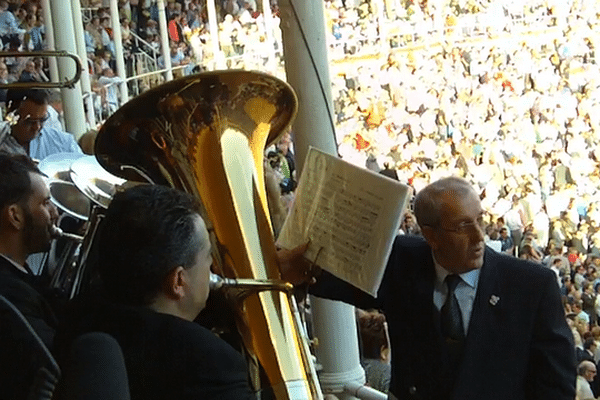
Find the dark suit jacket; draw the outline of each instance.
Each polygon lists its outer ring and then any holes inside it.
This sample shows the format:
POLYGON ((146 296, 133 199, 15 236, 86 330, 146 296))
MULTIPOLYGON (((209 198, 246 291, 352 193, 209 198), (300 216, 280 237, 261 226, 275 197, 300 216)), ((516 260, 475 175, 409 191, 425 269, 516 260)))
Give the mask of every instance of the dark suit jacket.
POLYGON ((170 315, 158 313, 149 309, 120 306, 103 302, 88 303, 72 312, 57 333, 56 344, 58 357, 63 365, 67 357, 70 344, 81 334, 94 331, 107 333, 115 338, 123 351, 132 400, 208 399, 231 400, 256 399, 249 387, 246 365, 241 355, 225 342, 200 325, 170 315))
POLYGON ((572 335, 566 322, 554 273, 535 264, 500 254, 486 247, 484 260, 465 344, 463 359, 453 390, 447 348, 440 332, 439 315, 433 304, 435 269, 430 248, 422 238, 397 236, 376 299, 325 272, 311 291, 315 295, 344 301, 362 308, 380 308, 385 314, 388 322, 392 354, 392 376, 390 390, 398 399, 510 400, 531 399, 573 399, 575 394, 575 381, 576 375, 572 335), (490 300, 492 296, 499 298, 494 306, 490 300))
MULTIPOLYGON (((14 314, 4 307, 0 307, 0 399, 26 399, 38 368, 46 363, 41 347, 33 336, 14 314)), ((51 349, 55 330, 57 324, 55 316, 49 304, 36 288, 36 278, 20 271, 4 258, 0 256, 0 294, 9 300, 25 317, 35 332, 48 348, 51 349)))

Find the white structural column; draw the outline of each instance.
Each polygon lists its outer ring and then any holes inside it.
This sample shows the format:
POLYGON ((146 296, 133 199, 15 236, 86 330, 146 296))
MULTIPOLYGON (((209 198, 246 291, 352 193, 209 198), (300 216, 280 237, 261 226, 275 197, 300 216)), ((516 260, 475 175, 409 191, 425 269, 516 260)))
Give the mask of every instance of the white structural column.
MULTIPOLYGON (((53 1, 50 3, 53 26, 61 28, 55 31, 54 39, 56 50, 62 50, 73 54, 77 54, 71 6, 70 1, 53 1)), ((78 140, 87 130, 80 82, 77 82, 73 88, 61 88, 61 94, 63 105, 65 126, 65 130, 73 134, 78 140)), ((58 58, 58 75, 61 82, 72 78, 75 74, 75 66, 73 60, 64 57, 58 58)))
POLYGON ((347 393, 347 388, 351 386, 362 386, 365 382, 365 374, 360 364, 356 321, 354 307, 344 303, 311 296, 310 298, 313 321, 313 331, 318 344, 315 348, 318 362, 322 369, 319 373, 319 380, 324 393, 332 393, 340 399, 353 399, 356 398, 347 393))
POLYGON ((164 62, 164 68, 166 69, 165 78, 167 82, 173 80, 172 66, 171 61, 169 42, 167 22, 166 20, 165 5, 164 0, 157 0, 157 4, 159 19, 159 29, 161 40, 161 46, 162 54, 164 62))
POLYGON ((209 22, 209 28, 210 34, 213 53, 213 57, 215 61, 215 65, 216 69, 225 69, 226 66, 224 54, 221 51, 220 47, 218 22, 216 13, 216 9, 215 5, 214 0, 206 0, 209 22))
POLYGON ((267 71, 275 70, 273 62, 275 58, 274 55, 275 54, 273 32, 273 20, 271 8, 270 4, 270 0, 262 0, 263 14, 263 19, 265 31, 265 38, 268 45, 267 48, 269 49, 267 71))
POLYGON ((77 49, 77 53, 82 63, 83 69, 80 80, 82 93, 87 109, 87 121, 90 128, 94 129, 96 126, 96 121, 95 117, 93 99, 91 95, 91 86, 89 72, 89 68, 86 49, 83 23, 80 2, 80 0, 71 0, 73 23, 77 49))
POLYGON ((113 32, 113 40, 115 44, 115 57, 117 72, 116 70, 116 75, 124 80, 119 85, 122 105, 128 101, 128 92, 126 80, 127 78, 124 60, 123 44, 121 28, 119 16, 118 0, 110 0, 110 7, 111 21, 113 32))
POLYGON ((280 26, 282 33, 285 67, 288 81, 294 88, 299 100, 299 111, 294 124, 296 159, 301 167, 309 145, 331 154, 337 155, 337 150, 332 123, 332 106, 331 85, 329 75, 329 64, 327 52, 323 2, 292 0, 279 1, 281 19, 280 26))
MULTIPOLYGON (((41 3, 44 21, 45 37, 46 46, 47 46, 46 50, 55 50, 54 34, 53 23, 51 13, 50 0, 42 0, 41 3)), ((58 70, 57 61, 55 57, 50 57, 48 61, 49 62, 50 78, 53 82, 58 82, 58 70)))
MULTIPOLYGON (((300 0, 279 0, 285 64, 288 81, 296 91, 299 101, 299 111, 294 125, 296 160, 300 172, 310 145, 330 154, 337 155, 332 116, 332 106, 323 2, 300 0)), ((318 362, 322 367, 319 376, 324 393, 334 393, 339 399, 354 399, 349 393, 357 394, 356 387, 362 386, 365 381, 365 375, 359 360, 358 343, 354 307, 343 303, 311 297, 314 334, 319 343, 315 348, 318 362)), ((385 395, 381 394, 381 399, 386 399, 385 395)))

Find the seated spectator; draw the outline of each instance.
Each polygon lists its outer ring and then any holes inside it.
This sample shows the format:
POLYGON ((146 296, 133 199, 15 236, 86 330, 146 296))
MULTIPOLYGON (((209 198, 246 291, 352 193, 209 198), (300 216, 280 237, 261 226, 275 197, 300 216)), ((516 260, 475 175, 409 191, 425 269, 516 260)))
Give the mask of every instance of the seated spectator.
POLYGON ((149 39, 159 35, 158 27, 158 23, 151 19, 147 21, 146 30, 145 35, 146 33, 146 38, 149 39))
POLYGON ((124 355, 132 399, 224 399, 238 400, 255 398, 249 387, 246 365, 240 354, 210 331, 193 322, 206 303, 209 291, 209 275, 212 262, 210 239, 204 223, 200 216, 198 202, 184 193, 158 185, 141 185, 116 194, 107 211, 97 239, 98 251, 98 270, 102 287, 99 293, 91 295, 92 299, 76 305, 57 335, 57 346, 60 360, 66 355, 73 340, 81 334, 96 331, 108 333, 118 341, 124 355))
POLYGON ((520 252, 519 253, 519 258, 529 260, 537 263, 541 263, 542 258, 540 253, 536 251, 534 247, 530 244, 524 244, 522 243, 520 252))
POLYGON ((587 360, 595 363, 594 357, 597 347, 597 345, 593 337, 591 336, 591 332, 588 331, 589 336, 586 337, 583 344, 583 349, 577 348, 576 360, 579 362, 587 360))
POLYGON ((168 24, 168 32, 170 41, 178 44, 184 41, 183 34, 183 29, 181 23, 181 15, 175 11, 171 16, 171 18, 168 24))
POLYGON ((102 39, 100 19, 98 16, 93 16, 90 22, 86 26, 86 50, 89 54, 91 52, 93 53, 103 48, 102 39))
MULTIPOLYGON (((21 72, 24 68, 28 57, 2 57, 9 70, 9 74, 18 78, 21 72)), ((21 46, 22 42, 20 38, 15 36, 8 39, 8 47, 7 51, 14 52, 18 52, 21 46)))
POLYGON ((576 394, 576 400, 595 400, 596 398, 593 393, 590 385, 593 381, 596 375, 596 367, 593 362, 585 360, 580 363, 577 369, 576 394))
POLYGON ((113 113, 118 109, 120 105, 119 94, 119 88, 118 84, 122 83, 123 79, 115 75, 115 74, 112 68, 104 68, 102 71, 102 76, 98 79, 98 83, 104 86, 106 91, 106 95, 104 99, 103 105, 103 109, 105 114, 109 115, 113 113))
POLYGON ((500 240, 502 244, 501 247, 501 252, 511 255, 514 255, 514 247, 515 247, 509 231, 507 227, 503 226, 500 230, 500 240))
POLYGON ((391 376, 390 351, 387 335, 387 328, 384 315, 375 311, 360 311, 358 314, 361 348, 361 364, 365 370, 366 378, 366 384, 371 387, 384 393, 388 393, 391 376))
POLYGON ((495 224, 490 224, 485 228, 486 236, 485 241, 486 245, 498 252, 502 252, 502 243, 500 239, 500 236, 495 224))
POLYGON ((581 321, 589 328, 590 317, 589 316, 586 312, 582 310, 582 302, 580 299, 576 299, 573 304, 572 306, 572 310, 576 315, 576 319, 580 320, 581 321))
POLYGON ((19 77, 19 81, 22 82, 31 82, 40 81, 37 76, 36 74, 35 65, 34 61, 31 59, 26 62, 25 67, 21 73, 19 77))
MULTIPOLYGON (((15 81, 14 77, 10 76, 8 73, 8 69, 5 63, 1 61, 0 62, 0 83, 5 84, 10 83, 15 81)), ((0 103, 4 103, 4 107, 6 107, 6 99, 7 89, 0 89, 0 103)))
POLYGON ((41 57, 34 57, 33 60, 35 67, 35 75, 37 80, 41 82, 49 82, 50 80, 48 76, 49 74, 49 70, 45 64, 44 63, 44 59, 41 57))
POLYGON ((63 131, 64 129, 62 119, 63 110, 62 103, 61 92, 57 89, 47 91, 49 95, 48 103, 48 111, 49 119, 45 122, 44 126, 48 128, 52 128, 59 131, 63 131))
POLYGON ((8 109, 9 113, 14 113, 15 123, 8 121, 0 122, 0 150, 13 154, 23 154, 35 159, 41 160, 52 154, 64 152, 81 153, 81 150, 71 134, 45 126, 45 122, 49 119, 48 106, 49 96, 47 91, 34 89, 24 90, 12 89, 7 92, 8 109))
MULTIPOLYGON (((174 42, 170 42, 170 58, 172 67, 186 66, 183 70, 179 69, 177 70, 179 75, 187 75, 190 73, 194 66, 191 62, 190 58, 184 54, 183 47, 184 49, 185 45, 180 46, 174 42)), ((165 68, 165 64, 164 57, 160 56, 158 59, 158 64, 160 68, 165 68)))
POLYGON ((422 235, 413 213, 407 210, 404 214, 403 219, 400 226, 400 233, 408 235, 422 235))
POLYGON ((110 18, 107 16, 100 18, 100 27, 99 32, 100 30, 102 49, 109 50, 113 57, 116 53, 114 40, 112 30, 110 26, 110 18))
POLYGON ((35 14, 26 14, 26 26, 27 32, 24 39, 24 45, 25 49, 33 51, 43 51, 43 35, 44 29, 42 23, 35 14))
POLYGON ((6 0, 0 0, 0 38, 5 47, 9 45, 12 40, 16 39, 20 41, 20 37, 26 32, 25 29, 20 29, 18 21, 14 14, 9 10, 9 2, 6 0))

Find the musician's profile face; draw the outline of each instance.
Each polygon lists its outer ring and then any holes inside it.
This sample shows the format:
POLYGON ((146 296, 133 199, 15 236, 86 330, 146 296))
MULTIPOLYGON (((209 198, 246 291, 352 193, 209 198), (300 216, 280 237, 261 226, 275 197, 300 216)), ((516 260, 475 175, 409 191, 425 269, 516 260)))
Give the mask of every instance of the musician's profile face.
POLYGON ((24 240, 28 253, 32 254, 49 250, 52 237, 52 228, 58 218, 58 212, 51 200, 49 190, 47 184, 39 174, 35 173, 29 173, 31 182, 31 194, 23 206, 24 217, 25 223, 23 231, 24 240))

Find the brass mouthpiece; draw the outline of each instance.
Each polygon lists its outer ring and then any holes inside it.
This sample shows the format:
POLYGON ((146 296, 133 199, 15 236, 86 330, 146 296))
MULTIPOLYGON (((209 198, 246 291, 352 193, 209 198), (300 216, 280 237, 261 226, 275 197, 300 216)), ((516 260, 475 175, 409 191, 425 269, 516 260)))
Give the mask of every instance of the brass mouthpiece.
POLYGON ((223 278, 217 274, 211 273, 209 283, 209 287, 211 291, 215 291, 220 289, 225 286, 227 287, 236 286, 236 281, 235 279, 223 278))
POLYGON ((52 226, 51 231, 51 233, 55 238, 60 237, 67 239, 72 240, 79 243, 83 242, 84 238, 83 236, 65 232, 60 228, 56 226, 52 226))

